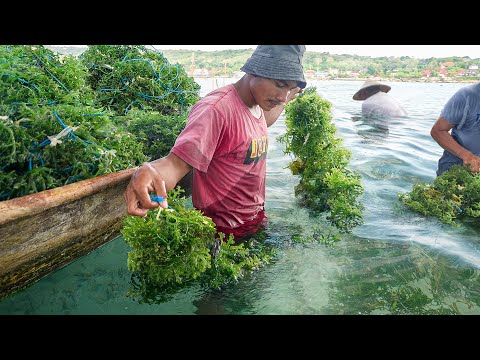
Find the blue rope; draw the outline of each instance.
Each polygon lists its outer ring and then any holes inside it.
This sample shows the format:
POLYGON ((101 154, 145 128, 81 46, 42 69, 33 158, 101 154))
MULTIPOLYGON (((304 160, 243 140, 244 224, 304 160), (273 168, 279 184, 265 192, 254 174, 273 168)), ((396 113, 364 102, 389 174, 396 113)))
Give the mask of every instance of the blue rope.
POLYGON ((54 80, 58 82, 61 86, 63 88, 69 93, 70 92, 61 81, 52 74, 46 67, 46 65, 44 61, 34 52, 32 52, 35 57, 42 63, 43 67, 44 70, 50 75, 54 78, 54 80))
POLYGON ((42 148, 47 145, 51 142, 49 139, 44 139, 40 144, 39 146, 42 148))
POLYGON ((33 87, 39 92, 41 92, 41 90, 34 84, 27 81, 23 79, 18 77, 11 74, 1 72, 0 75, 4 75, 12 77, 21 82, 28 85, 33 87))
POLYGON ((145 109, 143 105, 140 101, 136 100, 134 101, 127 106, 124 111, 124 115, 126 115, 128 111, 132 106, 133 105, 136 103, 138 103, 142 109, 143 110, 145 109))
MULTIPOLYGON (((35 156, 37 157, 40 164, 40 167, 44 165, 45 162, 38 149, 39 147, 38 143, 34 142, 33 147, 34 145, 34 150, 32 151, 30 156, 29 159, 29 170, 32 170, 33 168, 33 157, 35 156)), ((40 146, 41 147, 42 147, 41 143, 40 146)), ((43 143, 45 140, 42 142, 43 143)))
POLYGON ((70 92, 60 80, 58 79, 45 67, 44 69, 55 79, 53 80, 56 80, 61 86, 63 88, 69 93, 70 92))
POLYGON ((164 198, 159 196, 153 195, 150 194, 150 197, 152 201, 158 202, 160 203, 164 201, 164 198))
MULTIPOLYGON (((67 127, 59 116, 55 110, 53 110, 53 113, 63 128, 66 129, 67 127)), ((40 147, 43 147, 51 143, 50 139, 46 138, 48 139, 45 139, 40 143, 40 147)), ((72 137, 74 139, 79 138, 70 130, 68 130, 68 136, 72 137)), ((81 139, 82 141, 87 142, 86 140, 81 139)))
MULTIPOLYGON (((195 93, 192 90, 188 91, 178 90, 182 83, 179 81, 175 88, 168 86, 161 81, 162 77, 160 75, 165 66, 168 66, 168 72, 164 75, 167 76, 171 73, 173 66, 176 70, 175 77, 169 80, 170 83, 178 78, 180 71, 180 64, 171 65, 161 52, 159 52, 155 49, 156 53, 161 55, 164 60, 164 62, 159 72, 156 71, 153 65, 148 59, 138 58, 127 59, 128 54, 123 57, 122 62, 143 61, 147 63, 152 70, 153 74, 157 81, 156 82, 167 92, 162 95, 149 95, 132 89, 133 92, 142 98, 148 100, 158 100, 163 99, 173 93, 177 94, 180 104, 185 106, 186 100, 183 94, 188 93, 195 93)), ((125 87, 116 89, 112 88, 101 88, 97 91, 124 91, 132 88, 126 83, 130 81, 123 77, 121 80, 125 87)), ((138 100, 136 100, 127 106, 124 111, 125 115, 128 111, 138 100)), ((143 105, 141 105, 143 110, 143 105)))
POLYGON ((8 193, 6 193, 0 194, 0 199, 5 199, 9 198, 12 193, 10 192, 8 193))
POLYGON ((79 179, 84 177, 84 175, 83 174, 79 174, 72 177, 69 177, 66 182, 66 184, 68 184, 74 182, 79 179))
MULTIPOLYGON (((58 120, 63 127, 63 128, 67 128, 67 127, 63 122, 62 120, 58 115, 54 109, 53 113, 54 115, 58 120)), ((69 136, 70 136, 75 139, 76 138, 78 137, 70 130, 68 130, 69 136)))
POLYGON ((456 207, 460 214, 464 213, 463 212, 463 209, 461 208, 456 204, 452 201, 450 202, 456 207))

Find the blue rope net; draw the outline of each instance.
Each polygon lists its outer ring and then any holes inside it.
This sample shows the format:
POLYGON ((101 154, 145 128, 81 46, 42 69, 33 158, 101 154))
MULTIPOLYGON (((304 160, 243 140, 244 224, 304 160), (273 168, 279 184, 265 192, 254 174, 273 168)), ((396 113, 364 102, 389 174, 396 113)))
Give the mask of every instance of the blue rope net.
POLYGON ((199 86, 177 65, 170 65, 160 52, 149 50, 142 46, 92 46, 78 58, 56 54, 42 46, 0 46, 0 201, 60 186, 83 179, 136 166, 149 158, 144 153, 144 145, 122 125, 125 116, 134 109, 148 114, 179 115, 199 99, 199 86))

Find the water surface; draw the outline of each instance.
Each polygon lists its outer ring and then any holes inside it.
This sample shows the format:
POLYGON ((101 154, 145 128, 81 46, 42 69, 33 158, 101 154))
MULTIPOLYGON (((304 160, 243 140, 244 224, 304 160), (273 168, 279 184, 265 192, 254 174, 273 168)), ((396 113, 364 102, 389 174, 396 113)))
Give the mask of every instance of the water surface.
MULTIPOLYGON (((402 103, 410 115, 405 118, 367 120, 361 116, 361 102, 351 100, 364 81, 310 81, 309 86, 316 86, 319 94, 333 103, 334 121, 344 145, 353 153, 349 167, 361 175, 365 190, 361 200, 365 207, 364 216, 365 223, 332 247, 319 244, 301 244, 294 239, 310 234, 314 225, 322 225, 324 220, 311 215, 295 201, 294 187, 299 181, 286 167, 291 158, 283 153, 284 146, 275 139, 285 131, 284 115, 269 130, 269 144, 267 164, 266 207, 270 222, 266 232, 267 240, 275 244, 278 252, 274 262, 220 291, 207 291, 195 284, 175 293, 168 300, 150 305, 135 301, 126 295, 131 286, 131 274, 127 269, 128 244, 120 237, 24 289, 0 301, 0 314, 480 314, 480 228, 470 224, 456 228, 442 224, 436 219, 423 217, 406 209, 398 200, 398 194, 411 190, 414 183, 433 182, 438 159, 443 151, 428 134, 447 99, 464 84, 386 83, 392 86, 390 93, 402 103)), ((202 87, 202 95, 214 87, 230 83, 232 79, 196 79, 202 87)))

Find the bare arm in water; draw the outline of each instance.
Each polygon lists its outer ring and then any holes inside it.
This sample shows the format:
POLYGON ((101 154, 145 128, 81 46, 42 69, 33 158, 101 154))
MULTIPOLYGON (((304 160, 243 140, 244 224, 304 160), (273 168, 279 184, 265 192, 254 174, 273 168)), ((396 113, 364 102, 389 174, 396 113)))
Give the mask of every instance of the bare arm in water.
POLYGON ((432 128, 430 133, 433 139, 444 149, 463 160, 464 165, 470 165, 471 170, 474 172, 480 172, 480 158, 469 151, 456 142, 450 133, 450 130, 455 126, 450 123, 444 118, 440 117, 436 122, 432 128))

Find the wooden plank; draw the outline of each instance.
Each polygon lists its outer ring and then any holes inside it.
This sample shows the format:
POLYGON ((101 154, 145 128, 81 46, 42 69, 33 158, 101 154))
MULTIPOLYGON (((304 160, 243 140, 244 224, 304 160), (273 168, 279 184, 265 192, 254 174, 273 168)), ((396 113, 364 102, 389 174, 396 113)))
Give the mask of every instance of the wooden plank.
POLYGON ((66 265, 118 236, 122 223, 122 219, 127 215, 123 193, 135 169, 129 169, 81 181, 61 187, 14 199, 0 202, 0 298, 29 285, 51 272, 66 265))

